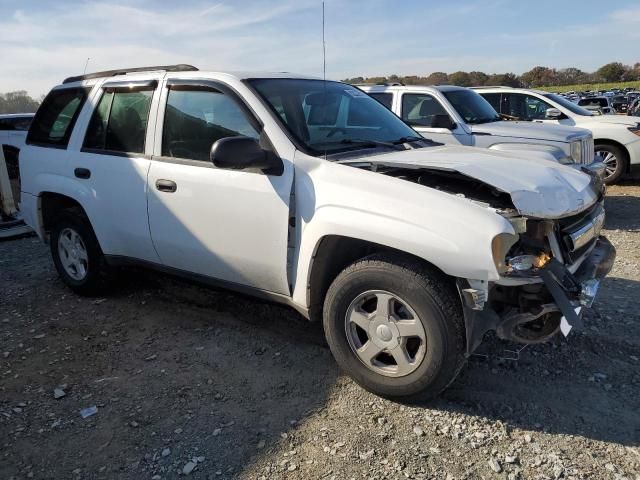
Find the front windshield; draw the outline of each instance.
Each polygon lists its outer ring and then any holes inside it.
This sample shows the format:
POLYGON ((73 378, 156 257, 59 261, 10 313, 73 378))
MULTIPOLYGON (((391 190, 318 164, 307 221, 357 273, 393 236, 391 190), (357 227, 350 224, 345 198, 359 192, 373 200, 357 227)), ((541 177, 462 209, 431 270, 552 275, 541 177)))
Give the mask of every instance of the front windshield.
POLYGON ((583 116, 593 116, 592 112, 585 109, 559 95, 550 93, 548 94, 544 94, 545 97, 559 104, 563 107, 575 114, 583 116))
POLYGON ((393 148, 401 143, 410 142, 421 138, 418 133, 407 125, 379 102, 357 88, 338 82, 302 79, 253 79, 248 81, 268 104, 289 132, 306 151, 313 155, 332 154, 362 148, 393 148))
POLYGON ((493 122, 501 120, 499 115, 487 100, 473 90, 458 90, 444 91, 443 94, 467 124, 477 124, 493 122))

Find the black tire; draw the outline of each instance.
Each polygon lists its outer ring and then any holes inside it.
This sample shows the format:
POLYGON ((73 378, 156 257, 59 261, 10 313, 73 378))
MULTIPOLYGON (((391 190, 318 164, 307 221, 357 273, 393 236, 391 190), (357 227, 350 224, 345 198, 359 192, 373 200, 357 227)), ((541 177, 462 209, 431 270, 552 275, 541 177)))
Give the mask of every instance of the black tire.
POLYGON ((339 366, 365 389, 379 396, 410 401, 430 399, 438 395, 456 378, 465 362, 465 340, 463 316, 459 297, 453 285, 438 271, 419 264, 414 260, 397 254, 375 254, 354 263, 341 272, 331 285, 325 298, 323 316, 324 329, 328 344, 339 366), (350 347, 345 328, 345 320, 349 306, 358 295, 371 290, 383 290, 398 296, 416 312, 426 332, 427 346, 425 355, 419 366, 410 374, 400 377, 389 377, 378 373, 363 364, 350 347))
POLYGON ((57 218, 51 230, 50 237, 50 247, 53 261, 57 271, 64 283, 77 293, 84 296, 96 296, 108 290, 112 277, 112 272, 105 260, 104 256, 89 220, 81 210, 64 210, 57 218), (85 276, 81 279, 73 279, 63 266, 60 254, 59 245, 61 234, 66 229, 71 229, 79 235, 86 249, 88 259, 85 276))
POLYGON ((605 143, 600 144, 595 144, 595 150, 596 154, 601 153, 603 158, 609 153, 614 155, 617 160, 615 170, 610 173, 605 173, 605 178, 604 182, 607 184, 613 184, 620 180, 623 175, 628 171, 628 157, 626 152, 618 146, 605 143))

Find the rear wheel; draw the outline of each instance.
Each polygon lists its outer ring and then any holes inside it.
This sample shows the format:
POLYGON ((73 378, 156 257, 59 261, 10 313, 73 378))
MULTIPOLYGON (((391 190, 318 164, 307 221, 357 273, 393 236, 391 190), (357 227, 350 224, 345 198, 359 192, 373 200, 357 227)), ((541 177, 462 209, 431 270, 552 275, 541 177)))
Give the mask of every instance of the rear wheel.
POLYGON ((413 260, 394 254, 380 254, 363 259, 346 268, 335 280, 328 291, 324 305, 324 328, 328 343, 337 362, 355 381, 369 391, 382 396, 408 399, 433 397, 443 390, 454 380, 464 363, 464 346, 463 323, 460 302, 453 288, 439 272, 419 265, 413 260))
POLYGON ((609 144, 597 144, 595 147, 595 159, 605 164, 605 183, 610 184, 617 182, 624 174, 627 169, 627 156, 623 149, 615 145, 609 144))
POLYGON ((108 287, 111 273, 106 263, 98 242, 89 221, 84 214, 73 209, 62 213, 57 219, 51 231, 50 240, 51 254, 58 273, 64 282, 77 293, 84 295, 97 295, 108 287))

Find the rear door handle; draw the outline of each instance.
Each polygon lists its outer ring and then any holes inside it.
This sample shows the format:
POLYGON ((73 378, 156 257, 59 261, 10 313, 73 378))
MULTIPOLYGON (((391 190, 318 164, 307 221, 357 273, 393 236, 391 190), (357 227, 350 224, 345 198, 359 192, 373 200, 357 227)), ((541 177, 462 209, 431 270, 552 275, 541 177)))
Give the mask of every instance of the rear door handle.
POLYGON ((84 179, 89 179, 91 176, 91 172, 89 169, 83 168, 75 168, 74 173, 77 178, 84 179))
POLYGON ((170 180, 158 179, 155 184, 158 191, 172 193, 176 191, 177 189, 177 184, 173 181, 170 180))

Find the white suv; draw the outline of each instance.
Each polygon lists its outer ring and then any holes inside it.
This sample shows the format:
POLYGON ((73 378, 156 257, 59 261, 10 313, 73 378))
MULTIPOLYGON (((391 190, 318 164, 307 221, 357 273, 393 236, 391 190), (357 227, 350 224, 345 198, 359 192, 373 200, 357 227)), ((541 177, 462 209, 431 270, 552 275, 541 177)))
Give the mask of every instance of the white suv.
POLYGON ((546 159, 565 164, 574 164, 578 168, 592 164, 594 157, 593 138, 588 130, 572 127, 533 124, 529 122, 512 122, 504 120, 485 99, 474 91, 466 88, 454 86, 440 86, 364 85, 359 87, 395 113, 422 135, 427 138, 447 144, 472 146, 512 152, 521 156, 529 156, 534 159, 546 159))
POLYGON ((467 356, 477 347, 486 331, 494 329, 504 338, 527 343, 541 342, 582 323, 581 309, 590 305, 599 279, 610 271, 616 250, 599 233, 604 218, 602 186, 592 177, 554 162, 531 162, 500 152, 463 147, 434 146, 370 96, 347 84, 282 74, 231 74, 199 71, 186 65, 134 71, 114 71, 69 78, 50 92, 37 113, 20 157, 23 180, 22 202, 26 220, 50 246, 54 264, 64 282, 80 294, 95 294, 107 285, 116 266, 140 265, 291 305, 309 319, 323 321, 327 341, 338 363, 361 385, 378 394, 393 397, 437 394, 455 378, 467 356))
POLYGON ((498 112, 520 120, 575 126, 589 129, 593 134, 597 159, 606 164, 606 183, 614 183, 631 170, 631 166, 640 164, 640 117, 613 115, 596 115, 559 95, 542 91, 505 87, 478 87, 474 89, 490 102, 498 112))

